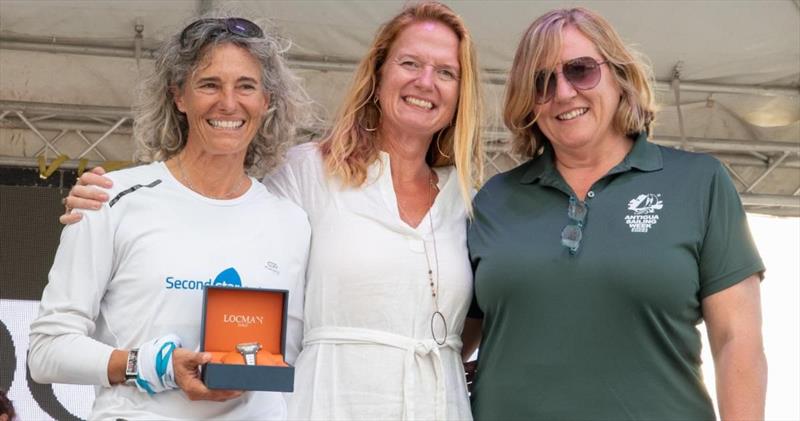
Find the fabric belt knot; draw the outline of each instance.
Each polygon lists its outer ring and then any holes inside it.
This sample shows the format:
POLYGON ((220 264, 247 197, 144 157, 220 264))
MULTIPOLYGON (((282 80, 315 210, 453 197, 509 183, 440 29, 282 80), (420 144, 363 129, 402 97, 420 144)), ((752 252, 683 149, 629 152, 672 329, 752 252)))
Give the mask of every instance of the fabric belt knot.
POLYGON ((438 353, 439 348, 437 343, 432 339, 429 340, 419 341, 415 344, 415 350, 414 348, 415 353, 421 356, 427 355, 432 352, 438 353))
POLYGON ((416 383, 416 369, 419 359, 430 356, 433 364, 436 381, 435 406, 435 419, 444 421, 447 417, 445 383, 440 348, 448 347, 459 353, 462 346, 461 338, 457 335, 449 335, 443 344, 439 345, 432 339, 423 340, 378 330, 359 328, 327 326, 313 329, 306 333, 303 342, 304 347, 316 344, 377 344, 405 350, 403 382, 404 407, 402 420, 414 420, 418 418, 415 413, 414 394, 416 383))

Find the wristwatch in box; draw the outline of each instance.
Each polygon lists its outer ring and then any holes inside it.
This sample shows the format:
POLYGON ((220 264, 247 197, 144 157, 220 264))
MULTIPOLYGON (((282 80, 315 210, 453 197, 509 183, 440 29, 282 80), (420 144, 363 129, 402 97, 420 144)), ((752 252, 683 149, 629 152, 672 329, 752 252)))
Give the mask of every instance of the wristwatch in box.
POLYGON ((246 365, 256 365, 256 353, 263 347, 257 342, 252 342, 248 343, 241 343, 236 345, 237 351, 242 354, 246 365))

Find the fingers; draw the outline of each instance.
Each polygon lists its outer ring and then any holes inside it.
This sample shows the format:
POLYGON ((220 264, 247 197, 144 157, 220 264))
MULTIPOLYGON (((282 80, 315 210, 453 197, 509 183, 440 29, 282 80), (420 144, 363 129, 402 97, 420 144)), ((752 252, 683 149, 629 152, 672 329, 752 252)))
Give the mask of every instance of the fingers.
POLYGON ((199 400, 224 401, 242 396, 243 391, 219 390, 212 390, 207 388, 200 378, 198 368, 201 365, 206 363, 211 360, 211 355, 207 353, 198 353, 187 350, 183 348, 177 348, 173 353, 173 368, 175 376, 175 381, 190 400, 199 400))
POLYGON ((464 364, 465 373, 467 386, 470 393, 474 384, 474 381, 477 370, 477 360, 473 360, 465 363, 464 364))
POLYGON ((112 186, 111 180, 104 176, 105 170, 101 167, 96 167, 89 172, 85 172, 78 179, 76 184, 72 187, 68 196, 62 200, 65 210, 64 214, 59 217, 59 222, 66 225, 76 223, 82 219, 82 215, 78 212, 71 212, 75 209, 87 209, 96 210, 101 208, 103 202, 107 202, 109 199, 108 194, 93 186, 98 186, 109 188, 112 186))
POLYGON ((241 391, 217 390, 212 390, 208 389, 203 385, 205 392, 201 394, 194 398, 190 397, 191 400, 205 400, 221 402, 240 397, 244 393, 241 391))
POLYGON ((106 172, 103 167, 99 166, 97 166, 90 170, 90 172, 99 175, 104 175, 106 172))
POLYGON ((108 195, 104 192, 92 186, 84 186, 74 185, 69 194, 65 199, 64 203, 68 208, 75 209, 91 209, 95 210, 100 208, 103 202, 108 201, 108 195))
POLYGON ((76 185, 85 186, 98 186, 106 188, 110 188, 113 184, 111 180, 102 174, 106 174, 102 168, 98 167, 100 169, 95 168, 90 172, 84 172, 78 179, 76 185))
POLYGON ((84 172, 78 179, 77 184, 82 185, 94 185, 103 187, 110 188, 113 184, 110 179, 104 176, 106 174, 105 170, 101 167, 95 167, 90 171, 84 172))
POLYGON ((72 212, 71 211, 59 216, 59 222, 64 225, 68 225, 76 223, 82 219, 82 214, 79 212, 72 212))

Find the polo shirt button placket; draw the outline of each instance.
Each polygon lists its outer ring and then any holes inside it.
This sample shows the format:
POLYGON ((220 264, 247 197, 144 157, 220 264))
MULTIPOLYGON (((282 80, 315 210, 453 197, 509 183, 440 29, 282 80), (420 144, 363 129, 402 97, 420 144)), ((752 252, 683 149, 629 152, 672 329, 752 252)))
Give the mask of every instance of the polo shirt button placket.
POLYGON ((587 197, 590 198, 594 198, 595 196, 595 194, 593 190, 591 190, 587 193, 587 197))

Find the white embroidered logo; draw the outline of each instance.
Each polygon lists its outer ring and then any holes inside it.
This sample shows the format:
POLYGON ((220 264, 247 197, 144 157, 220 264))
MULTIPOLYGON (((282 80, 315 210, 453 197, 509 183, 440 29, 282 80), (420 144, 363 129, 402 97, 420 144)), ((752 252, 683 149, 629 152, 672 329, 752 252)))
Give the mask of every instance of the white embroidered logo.
POLYGON ((658 222, 659 216, 655 212, 663 208, 663 202, 661 199, 661 194, 641 194, 628 202, 628 209, 634 213, 625 216, 625 222, 630 228, 632 232, 640 232, 645 233, 658 222))
POLYGON ((281 274, 280 273, 279 265, 276 263, 272 261, 268 261, 265 263, 265 267, 270 271, 276 274, 277 275, 281 274))

